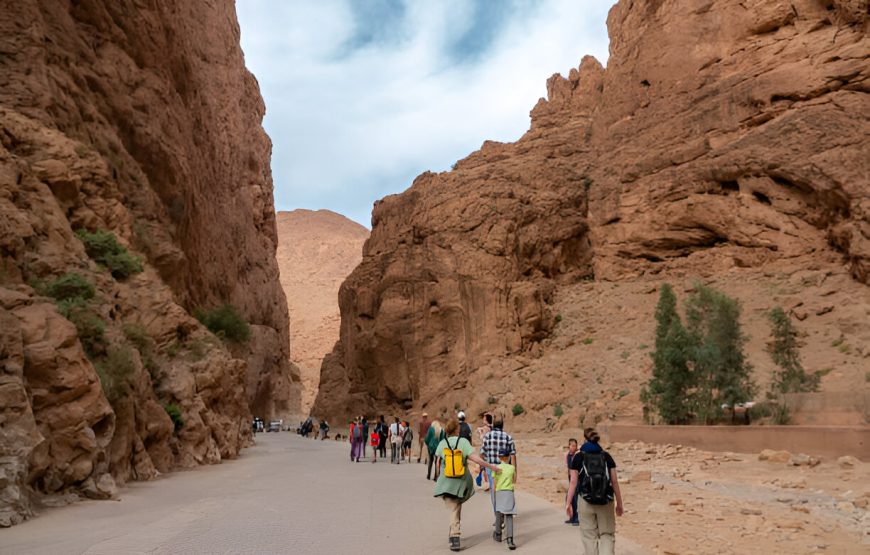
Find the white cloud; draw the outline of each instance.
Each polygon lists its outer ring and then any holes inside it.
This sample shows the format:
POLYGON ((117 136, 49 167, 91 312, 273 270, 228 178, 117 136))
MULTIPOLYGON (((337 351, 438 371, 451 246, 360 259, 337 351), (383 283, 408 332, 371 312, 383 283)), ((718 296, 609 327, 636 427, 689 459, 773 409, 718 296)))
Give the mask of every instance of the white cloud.
POLYGON ((276 207, 280 210, 298 208, 329 208, 368 225, 372 202, 380 197, 406 189, 416 175, 428 169, 441 171, 479 147, 484 140, 514 141, 528 128, 528 112, 546 91, 545 82, 549 75, 576 67, 583 55, 592 54, 604 64, 607 55, 606 14, 613 1, 545 0, 517 8, 506 16, 488 47, 465 59, 450 50, 474 24, 471 2, 406 2, 404 16, 391 24, 388 40, 381 37, 354 47, 358 23, 349 0, 276 2, 265 0, 237 0, 246 63, 258 78, 267 108, 265 126, 273 141, 273 167, 276 207))

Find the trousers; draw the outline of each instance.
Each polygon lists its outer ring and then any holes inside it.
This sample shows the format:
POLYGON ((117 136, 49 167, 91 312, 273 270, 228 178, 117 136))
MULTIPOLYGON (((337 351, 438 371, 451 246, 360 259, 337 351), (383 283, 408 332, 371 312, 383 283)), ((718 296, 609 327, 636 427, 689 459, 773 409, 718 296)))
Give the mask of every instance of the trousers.
POLYGON ((578 501, 582 542, 586 555, 614 555, 615 545, 615 506, 613 500, 605 505, 592 505, 580 497, 578 501))

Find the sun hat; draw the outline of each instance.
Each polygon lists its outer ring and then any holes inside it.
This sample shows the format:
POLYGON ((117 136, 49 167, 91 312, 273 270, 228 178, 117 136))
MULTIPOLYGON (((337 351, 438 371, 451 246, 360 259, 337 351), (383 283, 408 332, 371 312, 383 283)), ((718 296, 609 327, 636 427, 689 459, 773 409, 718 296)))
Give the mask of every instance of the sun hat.
POLYGON ((466 416, 464 412, 460 410, 457 414, 458 419, 461 420, 465 420, 466 416))

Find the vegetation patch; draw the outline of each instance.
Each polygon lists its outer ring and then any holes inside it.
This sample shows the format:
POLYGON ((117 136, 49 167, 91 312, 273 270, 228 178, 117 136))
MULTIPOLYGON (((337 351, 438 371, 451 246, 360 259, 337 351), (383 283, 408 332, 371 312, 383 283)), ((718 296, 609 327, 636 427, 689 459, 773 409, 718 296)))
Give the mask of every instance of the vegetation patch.
POLYGON ((561 404, 556 404, 554 407, 553 413, 556 418, 561 418, 564 414, 564 412, 563 408, 561 404))
POLYGON ((233 305, 227 303, 210 311, 196 310, 194 316, 213 333, 219 337, 236 342, 243 342, 249 340, 251 336, 250 327, 238 311, 233 305))
POLYGON ((104 335, 106 327, 105 323, 87 303, 78 299, 60 301, 58 305, 58 311, 75 326, 80 341, 86 353, 92 360, 104 352, 106 348, 104 335))
POLYGON ((655 350, 652 354, 653 362, 653 375, 640 394, 646 409, 653 409, 665 423, 682 424, 692 422, 710 424, 721 418, 724 409, 752 399, 756 387, 751 379, 751 367, 744 352, 747 337, 742 333, 739 320, 740 307, 738 302, 719 291, 697 283, 685 304, 686 322, 685 326, 677 311, 676 297, 670 285, 664 284, 661 289, 659 301, 655 311, 656 327, 655 350))
POLYGON ((512 409, 512 413, 514 416, 518 416, 524 413, 524 409, 522 405, 518 403, 514 405, 512 409))
POLYGON ((103 391, 107 399, 113 404, 126 393, 128 379, 135 369, 133 350, 127 345, 113 345, 108 349, 106 357, 96 362, 95 367, 99 376, 103 391))
POLYGON ((85 230, 78 230, 76 234, 82 242, 89 257, 101 265, 107 268, 116 279, 122 279, 143 271, 142 260, 129 253, 125 247, 119 243, 113 233, 103 230, 98 230, 92 233, 85 230))
POLYGON ((91 299, 95 296, 95 287, 84 277, 77 273, 71 272, 63 275, 43 287, 37 288, 39 292, 51 297, 58 301, 71 301, 76 300, 85 301, 91 299))
POLYGON ((184 425, 184 421, 182 415, 180 407, 177 404, 171 403, 164 406, 164 409, 171 419, 174 425, 174 430, 176 433, 182 429, 184 425))

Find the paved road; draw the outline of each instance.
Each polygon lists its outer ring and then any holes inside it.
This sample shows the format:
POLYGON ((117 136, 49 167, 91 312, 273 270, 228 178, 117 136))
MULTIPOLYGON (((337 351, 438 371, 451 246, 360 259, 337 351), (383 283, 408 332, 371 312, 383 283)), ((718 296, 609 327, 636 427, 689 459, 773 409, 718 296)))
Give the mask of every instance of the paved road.
MULTIPOLYGON (((447 547, 447 514, 440 499, 431 497, 432 482, 426 482, 423 464, 349 463, 345 444, 307 440, 290 433, 259 434, 256 446, 244 451, 238 460, 169 475, 149 483, 135 483, 122 490, 119 501, 85 501, 65 508, 47 510, 35 519, 9 529, 0 529, 0 554, 46 553, 71 554, 188 553, 401 554, 451 553, 447 547)), ((519 516, 515 519, 517 553, 582 553, 579 528, 563 525, 564 516, 552 504, 518 491, 519 516)), ((463 506, 463 552, 483 555, 506 552, 506 546, 492 542, 489 497, 480 493, 463 506)), ((617 552, 623 555, 637 555, 648 553, 621 536, 617 538, 617 552)))

